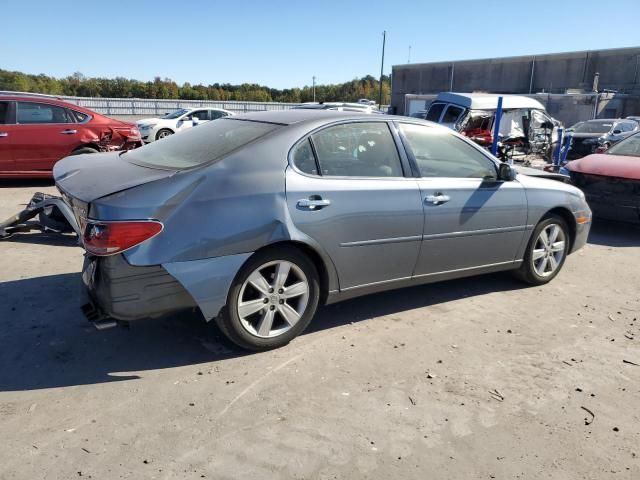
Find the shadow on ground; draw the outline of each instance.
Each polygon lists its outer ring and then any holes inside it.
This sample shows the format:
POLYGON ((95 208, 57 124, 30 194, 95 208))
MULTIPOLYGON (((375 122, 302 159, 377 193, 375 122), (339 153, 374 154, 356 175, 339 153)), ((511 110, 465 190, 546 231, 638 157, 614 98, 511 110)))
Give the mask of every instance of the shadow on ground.
MULTIPOLYGON (((0 283, 0 386, 0 391, 16 391, 101 383, 138 379, 137 375, 118 373, 168 368, 216 361, 248 355, 224 341, 215 326, 204 322, 198 313, 188 313, 163 319, 143 320, 133 323, 130 329, 120 328, 98 331, 82 317, 79 310, 80 294, 78 273, 72 273, 0 283)), ((490 275, 381 293, 321 308, 307 333, 390 314, 496 291, 506 291, 523 287, 507 274, 490 275)))
POLYGON ((597 245, 613 247, 635 247, 640 246, 640 225, 618 222, 609 221, 595 218, 588 239, 588 243, 597 245))

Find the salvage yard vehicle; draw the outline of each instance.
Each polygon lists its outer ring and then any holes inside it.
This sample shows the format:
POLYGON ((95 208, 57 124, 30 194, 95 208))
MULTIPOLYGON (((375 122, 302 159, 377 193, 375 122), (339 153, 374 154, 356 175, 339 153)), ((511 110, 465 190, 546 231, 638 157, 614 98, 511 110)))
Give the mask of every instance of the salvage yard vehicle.
POLYGON ((594 119, 577 123, 566 130, 566 134, 571 137, 570 148, 567 155, 567 159, 577 159, 593 153, 600 153, 606 150, 611 146, 637 132, 640 128, 640 124, 636 121, 632 119, 594 119))
POLYGON ((222 119, 130 152, 103 154, 89 162, 81 156, 70 157, 55 165, 55 180, 80 234, 86 254, 82 277, 87 297, 84 313, 99 326, 166 314, 185 308, 198 308, 206 321, 214 320, 231 340, 245 349, 260 350, 283 346, 307 328, 319 305, 390 289, 510 269, 521 279, 535 286, 547 283, 559 273, 568 254, 585 245, 592 215, 581 191, 565 183, 519 174, 508 164, 499 162, 485 150, 451 130, 417 119, 303 109, 245 114, 222 119))
POLYGON ((439 94, 431 104, 424 118, 431 121, 442 124, 459 132, 480 145, 488 148, 492 144, 495 118, 499 96, 503 96, 503 111, 500 123, 499 135, 501 141, 509 144, 511 157, 515 160, 525 161, 528 156, 539 156, 551 163, 557 139, 557 129, 562 124, 549 116, 542 104, 536 100, 525 96, 485 94, 469 94, 444 92, 439 94))
POLYGON ((611 220, 640 223, 640 133, 636 133, 608 149, 605 153, 590 155, 578 160, 574 160, 568 163, 564 167, 569 173, 572 183, 583 190, 595 216, 611 220))
POLYGON ((368 105, 363 103, 343 102, 321 102, 317 103, 313 102, 305 103, 291 108, 295 109, 326 110, 332 111, 355 112, 371 114, 383 114, 383 112, 375 107, 375 105, 368 105))
POLYGON ((53 165, 62 158, 71 155, 134 149, 142 144, 139 131, 133 124, 109 118, 82 107, 47 96, 0 94, 0 178, 51 178, 53 165))
POLYGON ((178 109, 159 118, 146 118, 137 121, 137 126, 145 143, 149 143, 186 130, 197 124, 205 123, 212 120, 234 115, 234 113, 230 111, 218 108, 203 108, 178 109))

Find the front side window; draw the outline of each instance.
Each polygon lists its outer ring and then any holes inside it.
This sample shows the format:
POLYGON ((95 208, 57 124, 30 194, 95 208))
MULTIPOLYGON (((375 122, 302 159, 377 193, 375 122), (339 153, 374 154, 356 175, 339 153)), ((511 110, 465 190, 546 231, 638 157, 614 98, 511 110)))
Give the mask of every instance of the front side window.
POLYGON ((70 111, 62 107, 56 105, 31 102, 17 102, 17 124, 48 124, 71 123, 76 123, 70 111))
POLYGON ((8 123, 9 109, 9 103, 7 102, 0 102, 0 124, 4 124, 8 123))
POLYGON ((402 177, 403 173, 395 142, 386 123, 367 123, 363 122, 339 125, 327 128, 316 133, 311 136, 316 152, 322 176, 382 177, 402 177))
POLYGON ((497 179, 497 173, 495 164, 481 152, 450 132, 420 125, 401 123, 400 128, 406 139, 415 158, 422 177, 441 177, 464 178, 497 179))
POLYGON ((210 122, 195 128, 187 129, 179 135, 173 135, 166 138, 161 142, 155 142, 140 148, 123 153, 122 157, 132 163, 171 169, 183 169, 201 165, 218 160, 235 150, 281 127, 280 125, 258 122, 223 119, 218 122, 210 122))
POLYGON ((456 123, 463 111, 463 109, 457 106, 449 105, 442 119, 442 123, 448 124, 452 124, 456 123))
POLYGON ((438 122, 445 106, 445 104, 441 103, 435 103, 430 106, 430 107, 427 114, 426 119, 427 120, 435 122, 438 122))

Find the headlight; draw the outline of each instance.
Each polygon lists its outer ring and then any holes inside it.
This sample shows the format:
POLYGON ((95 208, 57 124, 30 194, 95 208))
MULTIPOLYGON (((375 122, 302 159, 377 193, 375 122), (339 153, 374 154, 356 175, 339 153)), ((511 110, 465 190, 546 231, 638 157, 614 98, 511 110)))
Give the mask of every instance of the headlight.
POLYGON ((147 124, 143 125, 140 125, 139 128, 141 130, 146 130, 151 129, 157 125, 155 124, 147 124))

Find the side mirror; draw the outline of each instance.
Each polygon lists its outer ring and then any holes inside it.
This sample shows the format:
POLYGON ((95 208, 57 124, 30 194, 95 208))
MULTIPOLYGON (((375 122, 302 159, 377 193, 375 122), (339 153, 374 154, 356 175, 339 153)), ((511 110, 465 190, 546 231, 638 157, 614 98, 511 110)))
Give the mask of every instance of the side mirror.
POLYGON ((500 163, 498 170, 498 181, 513 181, 516 177, 516 173, 515 169, 513 169, 511 165, 507 163, 500 163))
POLYGON ((197 126, 199 123, 199 118, 194 116, 193 118, 192 116, 192 124, 193 126, 197 126))
POLYGON ((617 135, 622 133, 623 132, 619 129, 615 129, 613 132, 613 134, 617 135))

